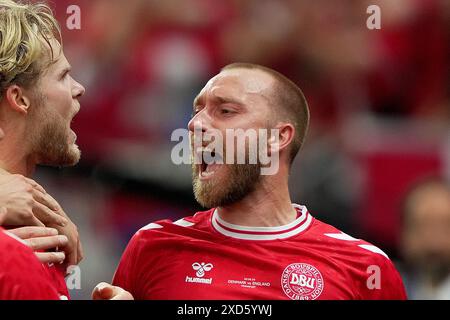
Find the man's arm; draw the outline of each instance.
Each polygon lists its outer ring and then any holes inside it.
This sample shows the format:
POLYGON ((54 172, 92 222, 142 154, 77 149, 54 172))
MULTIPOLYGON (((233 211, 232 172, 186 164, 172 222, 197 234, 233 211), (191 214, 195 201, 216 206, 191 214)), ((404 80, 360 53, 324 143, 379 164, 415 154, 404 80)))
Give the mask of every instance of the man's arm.
POLYGON ((360 299, 367 300, 407 300, 407 295, 401 276, 390 259, 382 255, 376 254, 368 265, 363 278, 360 284, 361 286, 361 294, 360 299))

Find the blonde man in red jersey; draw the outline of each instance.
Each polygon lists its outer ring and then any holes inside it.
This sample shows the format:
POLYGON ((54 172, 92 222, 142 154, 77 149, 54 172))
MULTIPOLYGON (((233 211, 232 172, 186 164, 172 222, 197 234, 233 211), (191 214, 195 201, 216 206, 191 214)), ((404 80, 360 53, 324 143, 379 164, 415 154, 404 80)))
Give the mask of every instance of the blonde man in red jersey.
POLYGON ((80 107, 78 100, 84 93, 84 88, 70 76, 70 65, 64 55, 62 48, 59 26, 48 6, 44 4, 18 3, 8 0, 0 0, 0 127, 4 136, 0 143, 0 205, 6 208, 3 224, 8 227, 26 225, 30 227, 9 230, 23 238, 37 253, 60 296, 69 296, 64 280, 65 270, 60 270, 50 263, 64 261, 64 267, 77 264, 82 259, 82 251, 77 229, 58 204, 44 189, 31 179, 37 165, 67 166, 77 164, 81 153, 75 143, 76 136, 70 128, 70 123, 80 107), (61 248, 64 252, 54 252, 49 254, 43 251, 56 247, 61 248), (57 229, 60 235, 49 232, 43 225, 57 229))

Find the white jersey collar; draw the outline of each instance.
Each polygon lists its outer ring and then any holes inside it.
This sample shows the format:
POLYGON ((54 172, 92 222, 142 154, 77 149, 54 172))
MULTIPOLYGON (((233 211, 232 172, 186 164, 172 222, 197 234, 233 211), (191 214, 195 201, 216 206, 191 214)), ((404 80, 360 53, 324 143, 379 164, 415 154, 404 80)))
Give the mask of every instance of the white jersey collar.
POLYGON ((241 226, 229 223, 220 218, 216 208, 214 211, 211 220, 213 228, 220 233, 226 236, 239 239, 248 240, 269 240, 284 239, 295 236, 308 228, 312 221, 312 217, 305 206, 294 204, 292 204, 299 214, 299 216, 292 222, 284 226, 270 227, 255 227, 241 226))

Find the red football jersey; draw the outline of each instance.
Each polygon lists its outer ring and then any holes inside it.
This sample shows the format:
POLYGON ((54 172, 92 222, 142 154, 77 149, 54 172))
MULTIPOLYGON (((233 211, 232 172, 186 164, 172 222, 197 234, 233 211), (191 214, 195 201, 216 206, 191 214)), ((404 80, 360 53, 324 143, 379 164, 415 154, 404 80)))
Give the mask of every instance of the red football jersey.
POLYGON ((68 297, 67 289, 63 277, 64 288, 61 288, 61 279, 62 275, 54 267, 46 266, 40 263, 31 249, 21 242, 21 240, 6 232, 0 227, 0 300, 54 300, 63 299, 68 297))
POLYGON ((302 300, 325 299, 407 299, 402 281, 394 266, 385 253, 376 247, 362 240, 354 238, 312 217, 304 206, 294 205, 298 213, 297 219, 288 225, 276 227, 246 227, 234 225, 223 221, 214 209, 197 213, 193 216, 173 222, 165 220, 150 224, 138 231, 127 246, 114 277, 113 284, 121 287, 130 292, 137 299, 285 299, 302 300))

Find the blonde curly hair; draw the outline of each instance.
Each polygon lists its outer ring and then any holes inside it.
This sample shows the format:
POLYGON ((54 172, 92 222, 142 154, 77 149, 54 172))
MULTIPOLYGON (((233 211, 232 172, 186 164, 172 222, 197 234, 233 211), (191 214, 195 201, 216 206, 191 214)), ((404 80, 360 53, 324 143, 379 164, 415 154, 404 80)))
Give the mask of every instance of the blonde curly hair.
POLYGON ((51 58, 47 65, 51 64, 54 60, 52 47, 49 40, 56 39, 61 45, 61 31, 58 23, 53 15, 52 11, 45 3, 33 3, 17 2, 10 0, 0 0, 0 100, 2 99, 4 92, 10 85, 15 84, 27 88, 36 83, 39 77, 46 67, 46 63, 42 61, 43 54, 46 49, 45 45, 48 45, 47 50, 51 51, 51 58))

